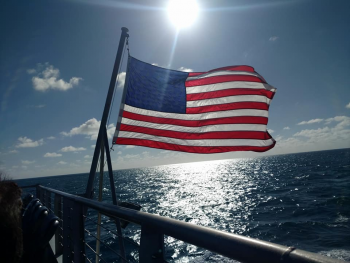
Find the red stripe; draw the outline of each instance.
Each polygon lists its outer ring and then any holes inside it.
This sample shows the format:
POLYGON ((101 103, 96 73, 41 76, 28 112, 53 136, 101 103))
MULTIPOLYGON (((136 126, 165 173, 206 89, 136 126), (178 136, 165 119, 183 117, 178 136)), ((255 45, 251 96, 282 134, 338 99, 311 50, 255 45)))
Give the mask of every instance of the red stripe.
POLYGON ((161 124, 168 124, 181 126, 194 127, 200 127, 209 125, 224 124, 267 124, 268 118, 264 117, 254 116, 248 116, 228 117, 211 119, 195 120, 184 120, 178 119, 164 118, 149 116, 142 115, 124 111, 123 113, 123 117, 134 120, 142 121, 161 124))
POLYGON ((187 108, 186 111, 187 114, 195 114, 208 112, 221 111, 231 110, 242 109, 254 109, 267 110, 269 109, 269 105, 265 103, 259 102, 236 102, 234 103, 222 104, 197 107, 187 108))
POLYGON ((231 66, 223 67, 211 70, 208 72, 223 71, 243 71, 256 73, 253 67, 244 65, 241 65, 237 66, 231 66))
POLYGON ((272 99, 274 92, 269 91, 264 89, 249 89, 240 88, 236 89, 228 89, 215 91, 199 93, 191 94, 187 94, 187 101, 191 101, 208 99, 215 98, 230 96, 247 95, 261 95, 266 97, 270 99, 272 99))
POLYGON ((274 147, 275 143, 270 146, 265 147, 249 146, 223 146, 219 147, 215 146, 214 147, 208 146, 207 147, 203 146, 185 146, 166 143, 147 140, 140 139, 118 138, 115 143, 117 144, 130 145, 134 145, 154 148, 161 149, 177 151, 195 153, 209 154, 210 153, 219 153, 235 151, 245 151, 264 152, 274 147))
POLYGON ((215 76, 209 77, 193 80, 186 80, 185 82, 185 86, 188 87, 198 86, 205 85, 235 81, 239 81, 258 82, 265 83, 265 81, 255 76, 243 75, 224 75, 222 76, 215 76))
POLYGON ((241 66, 231 66, 223 67, 211 70, 207 72, 190 72, 188 76, 189 77, 197 76, 198 75, 205 74, 209 72, 222 71, 240 71, 251 72, 256 73, 253 67, 244 65, 239 65, 241 66))
POLYGON ((149 128, 144 127, 121 124, 120 131, 136 132, 139 133, 152 135, 157 136, 173 138, 180 139, 189 140, 212 139, 251 139, 266 140, 272 138, 267 132, 251 131, 239 131, 217 132, 195 133, 182 132, 166 130, 162 130, 149 128))
POLYGON ((192 77, 200 75, 207 73, 208 72, 189 72, 188 77, 192 77))

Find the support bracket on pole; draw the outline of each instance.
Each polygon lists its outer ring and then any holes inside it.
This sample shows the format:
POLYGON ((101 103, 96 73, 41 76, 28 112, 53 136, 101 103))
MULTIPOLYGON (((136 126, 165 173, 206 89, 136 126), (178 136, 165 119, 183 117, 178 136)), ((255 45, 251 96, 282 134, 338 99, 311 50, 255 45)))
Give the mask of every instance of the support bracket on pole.
POLYGON ((127 38, 128 34, 128 28, 123 27, 116 57, 111 78, 104 109, 100 125, 98 136, 95 147, 94 154, 90 170, 88 182, 87 187, 85 193, 85 198, 92 198, 93 194, 93 188, 96 170, 99 157, 100 156, 101 142, 106 131, 106 127, 108 116, 110 109, 113 95, 117 77, 119 69, 126 38, 127 38))

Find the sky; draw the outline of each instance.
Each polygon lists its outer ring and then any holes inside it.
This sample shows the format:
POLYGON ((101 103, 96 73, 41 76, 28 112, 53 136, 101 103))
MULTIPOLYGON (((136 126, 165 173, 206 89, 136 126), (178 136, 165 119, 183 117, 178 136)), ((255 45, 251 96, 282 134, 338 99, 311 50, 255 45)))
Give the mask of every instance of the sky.
MULTIPOLYGON (((254 1, 224 0, 210 1, 198 0, 199 14, 192 25, 179 31, 170 20, 167 10, 168 1, 162 0, 143 1, 81 0, 63 0, 3 1, 0 16, 0 169, 14 179, 89 172, 96 140, 122 27, 129 28, 130 55, 140 60, 176 70, 203 71, 230 65, 250 65, 278 90, 270 106, 268 129, 277 142, 275 148, 265 153, 239 152, 205 155, 184 153, 132 146, 115 146, 111 154, 113 169, 120 169, 178 163, 249 157, 344 148, 350 148, 350 37, 349 33, 350 17, 350 0, 287 0, 283 1, 263 0, 254 1)), ((125 54, 108 127, 110 142, 115 129, 126 66, 127 54, 125 54)))

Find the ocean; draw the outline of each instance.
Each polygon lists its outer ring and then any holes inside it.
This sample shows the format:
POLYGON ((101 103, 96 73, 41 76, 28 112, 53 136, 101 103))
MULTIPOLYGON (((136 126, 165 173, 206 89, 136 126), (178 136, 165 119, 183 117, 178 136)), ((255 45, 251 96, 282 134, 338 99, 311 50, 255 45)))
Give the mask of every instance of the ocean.
MULTIPOLYGON (((335 150, 292 154, 255 158, 201 162, 114 171, 117 195, 120 201, 127 201, 140 204, 143 211, 229 232, 297 248, 344 260, 350 261, 350 149, 335 150)), ((165 240, 167 262, 236 262, 167 236, 165 240)), ((28 179, 16 181, 21 186, 37 183, 52 188, 75 194, 85 192, 88 174, 80 174, 28 179)), ((102 229, 102 239, 114 249, 118 249, 118 242, 113 232, 102 229)), ((139 243, 140 235, 140 227, 130 224, 124 233, 129 239, 139 243)), ((104 202, 111 202, 108 176, 105 172, 103 195, 104 202)), ((137 249, 130 244, 125 246, 131 263, 137 259, 137 249)), ((113 254, 102 247, 101 254, 106 262, 117 262, 113 254)), ((103 217, 104 226, 115 231, 114 225, 107 217, 103 217)), ((96 225, 86 223, 92 233, 96 233, 96 225)), ((86 239, 94 248, 94 239, 87 235, 86 239)), ((96 218, 95 214, 90 211, 89 216, 96 218)), ((98 182, 98 176, 96 176, 96 186, 98 182)))

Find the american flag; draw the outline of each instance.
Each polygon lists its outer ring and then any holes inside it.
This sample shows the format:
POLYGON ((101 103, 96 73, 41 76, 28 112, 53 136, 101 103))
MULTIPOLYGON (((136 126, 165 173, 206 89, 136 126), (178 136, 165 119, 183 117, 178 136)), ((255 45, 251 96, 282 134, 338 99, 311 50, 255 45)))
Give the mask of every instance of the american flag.
POLYGON ((184 72, 166 69, 143 62, 129 56, 124 91, 116 130, 113 140, 113 144, 133 145, 193 153, 218 153, 234 151, 247 151, 264 152, 274 147, 275 141, 267 131, 269 105, 277 89, 269 85, 251 66, 232 66, 215 69, 207 72, 193 73, 184 72))

